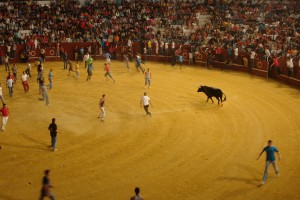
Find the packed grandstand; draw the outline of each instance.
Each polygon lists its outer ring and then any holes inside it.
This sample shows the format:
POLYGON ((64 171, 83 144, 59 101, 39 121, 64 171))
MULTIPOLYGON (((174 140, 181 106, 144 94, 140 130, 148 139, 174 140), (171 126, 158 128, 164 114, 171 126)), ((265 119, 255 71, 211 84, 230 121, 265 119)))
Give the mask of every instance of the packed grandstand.
MULTIPOLYGON (((0 54, 3 60, 6 54, 11 58, 17 57, 16 50, 18 45, 26 45, 24 53, 18 53, 23 57, 30 57, 30 50, 51 47, 55 48, 57 43, 84 42, 95 42, 95 46, 90 47, 94 54, 101 54, 123 44, 127 45, 132 42, 139 42, 149 49, 148 54, 155 52, 159 54, 164 52, 166 48, 171 49, 171 44, 192 46, 189 50, 195 56, 200 51, 213 54, 214 60, 245 65, 243 57, 238 61, 233 57, 248 54, 249 65, 255 65, 251 61, 252 52, 255 52, 255 58, 266 60, 271 67, 277 57, 281 59, 280 65, 284 65, 285 70, 277 70, 278 75, 285 71, 287 75, 294 77, 295 73, 294 67, 299 67, 299 12, 300 5, 299 1, 265 1, 259 0, 251 1, 243 0, 239 1, 227 0, 174 1, 162 0, 129 0, 125 1, 119 0, 80 1, 70 0, 63 1, 38 1, 14 1, 3 3, 0 8, 1 13, 0 28, 0 44, 6 48, 0 54), (222 57, 218 56, 217 48, 222 50, 222 57), (157 47, 160 51, 153 51, 157 47), (206 51, 211 48, 211 52, 206 51)), ((172 56, 173 51, 167 54, 172 56)), ((143 52, 142 47, 139 53, 143 52)))

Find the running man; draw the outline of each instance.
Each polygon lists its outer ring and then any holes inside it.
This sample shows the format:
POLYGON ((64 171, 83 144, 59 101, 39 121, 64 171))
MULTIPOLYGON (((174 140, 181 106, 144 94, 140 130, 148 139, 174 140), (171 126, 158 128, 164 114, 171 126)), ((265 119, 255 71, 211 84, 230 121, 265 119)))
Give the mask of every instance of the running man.
POLYGON ((88 53, 85 55, 84 54, 83 61, 85 64, 85 68, 87 68, 87 61, 89 57, 90 57, 88 53))
POLYGON ((24 70, 23 73, 23 74, 21 78, 22 79, 22 83, 25 93, 29 91, 28 76, 25 72, 24 70))
POLYGON ((31 70, 31 65, 29 61, 27 64, 27 68, 26 68, 25 72, 31 79, 31 72, 30 74, 31 70))
POLYGON ((9 116, 11 116, 10 113, 9 109, 7 108, 5 103, 3 103, 3 107, 1 108, 0 113, 2 116, 2 124, 1 131, 5 131, 5 129, 8 119, 9 116))
POLYGON ((42 182, 43 186, 41 190, 41 195, 39 199, 39 200, 43 200, 45 198, 43 197, 48 197, 52 200, 55 200, 55 198, 53 194, 53 193, 50 192, 50 188, 52 188, 53 187, 50 182, 49 177, 50 170, 45 170, 44 174, 46 175, 43 178, 42 182))
POLYGON ((104 121, 104 118, 106 114, 105 111, 105 103, 106 97, 105 99, 105 94, 103 94, 102 97, 99 102, 99 106, 101 111, 98 117, 99 118, 101 118, 101 121, 104 121))
POLYGON ((132 70, 130 68, 129 65, 129 60, 127 56, 125 55, 124 54, 123 58, 126 68, 127 66, 128 72, 132 70))
POLYGON ((47 86, 43 83, 42 83, 41 87, 42 97, 43 102, 45 99, 46 105, 49 105, 49 99, 47 90, 47 86))
POLYGON ((5 67, 6 71, 10 71, 9 61, 9 57, 6 53, 6 56, 4 58, 5 67))
POLYGON ((106 61, 106 63, 111 63, 111 59, 110 61, 111 57, 111 56, 109 52, 108 51, 105 55, 106 61))
POLYGON ((281 158, 278 149, 274 146, 272 146, 272 140, 270 140, 269 139, 268 144, 262 151, 257 158, 257 161, 263 153, 265 150, 266 152, 266 162, 265 169, 262 181, 262 185, 266 183, 268 176, 268 169, 270 165, 271 164, 272 164, 274 168, 277 175, 278 177, 279 175, 279 171, 276 163, 276 159, 274 154, 276 151, 279 161, 281 158))
POLYGON ((92 72, 94 70, 93 65, 88 65, 87 72, 88 74, 87 78, 87 82, 90 78, 91 80, 92 72))
POLYGON ((105 64, 104 70, 106 71, 105 76, 106 78, 107 76, 110 77, 115 83, 115 81, 110 73, 110 69, 109 64, 105 63, 104 66, 105 64))
POLYGON ((146 72, 144 73, 145 77, 145 89, 147 86, 148 84, 148 88, 151 88, 151 81, 152 75, 149 68, 148 68, 146 72))
POLYGON ((43 93, 42 92, 42 86, 45 82, 44 76, 40 76, 37 80, 37 81, 39 85, 39 94, 43 93))
POLYGON ((16 64, 13 64, 12 70, 14 78, 14 83, 16 83, 17 77, 18 68, 17 68, 16 64))
POLYGON ((52 89, 53 85, 53 71, 51 68, 48 74, 49 85, 49 89, 52 89))
POLYGON ((76 64, 76 70, 75 68, 76 77, 74 78, 78 79, 79 77, 79 73, 80 75, 79 70, 79 62, 77 59, 76 64))
POLYGON ((141 108, 143 106, 147 116, 151 116, 151 114, 148 110, 150 104, 152 108, 153 106, 151 102, 149 97, 148 97, 146 92, 144 92, 144 95, 141 99, 140 104, 141 108))
POLYGON ((139 73, 139 69, 142 69, 140 70, 144 73, 145 70, 142 68, 141 63, 142 63, 140 55, 138 54, 136 57, 136 68, 139 73))
POLYGON ((68 76, 70 76, 72 71, 73 72, 74 72, 73 67, 73 65, 69 60, 68 65, 69 63, 68 76))

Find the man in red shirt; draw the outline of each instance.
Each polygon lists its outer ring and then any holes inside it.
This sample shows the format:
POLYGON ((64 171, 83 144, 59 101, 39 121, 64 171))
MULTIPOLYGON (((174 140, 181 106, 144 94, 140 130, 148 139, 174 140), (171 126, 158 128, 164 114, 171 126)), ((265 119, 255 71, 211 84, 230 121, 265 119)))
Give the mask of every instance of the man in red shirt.
POLYGON ((110 69, 109 64, 105 63, 104 65, 105 65, 104 69, 106 73, 105 72, 105 77, 108 77, 106 76, 110 77, 115 83, 115 81, 110 73, 110 69))
POLYGON ((7 123, 8 119, 8 118, 10 115, 9 109, 7 108, 5 103, 4 102, 3 106, 0 111, 2 116, 2 124, 1 131, 5 131, 5 127, 7 123))
POLYGON ((280 56, 276 57, 274 54, 273 58, 273 62, 270 67, 271 72, 273 67, 274 67, 276 71, 278 77, 279 75, 280 77, 281 72, 280 68, 279 61, 280 56))
POLYGON ((222 54, 222 50, 221 47, 217 47, 216 52, 215 50, 216 56, 219 62, 223 62, 222 54))

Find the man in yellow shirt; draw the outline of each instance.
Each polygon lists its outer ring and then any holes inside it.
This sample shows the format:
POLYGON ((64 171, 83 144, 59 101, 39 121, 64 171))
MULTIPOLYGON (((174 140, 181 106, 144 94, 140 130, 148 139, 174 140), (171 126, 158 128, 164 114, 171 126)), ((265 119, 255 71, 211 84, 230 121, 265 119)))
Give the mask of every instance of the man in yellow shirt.
POLYGON ((152 43, 150 39, 149 39, 147 43, 148 49, 148 53, 151 57, 152 53, 152 43))

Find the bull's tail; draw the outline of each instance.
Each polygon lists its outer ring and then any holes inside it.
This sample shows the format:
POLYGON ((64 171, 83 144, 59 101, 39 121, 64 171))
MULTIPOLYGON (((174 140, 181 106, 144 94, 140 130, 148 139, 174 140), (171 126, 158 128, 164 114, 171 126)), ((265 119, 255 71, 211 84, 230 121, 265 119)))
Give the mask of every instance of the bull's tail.
POLYGON ((221 101, 226 101, 226 96, 223 92, 222 94, 222 98, 224 95, 224 99, 221 101))

